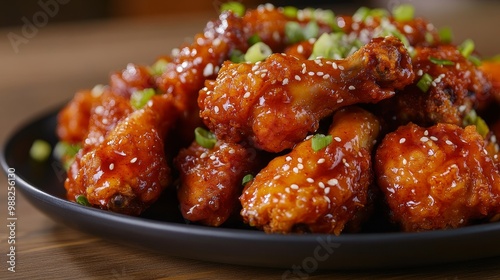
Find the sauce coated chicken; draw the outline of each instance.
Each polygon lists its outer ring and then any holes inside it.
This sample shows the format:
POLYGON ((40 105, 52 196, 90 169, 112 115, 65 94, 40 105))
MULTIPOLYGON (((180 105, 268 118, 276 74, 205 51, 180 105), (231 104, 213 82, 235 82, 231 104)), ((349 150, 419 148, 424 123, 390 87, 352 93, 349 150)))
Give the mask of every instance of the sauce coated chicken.
POLYGON ((362 8, 352 15, 335 15, 329 10, 282 8, 266 4, 244 12, 224 11, 190 42, 161 57, 151 66, 131 64, 111 75, 108 85, 80 91, 59 113, 57 133, 62 142, 81 147, 75 156, 63 155, 70 165, 65 183, 68 199, 75 202, 84 197, 90 206, 129 215, 140 215, 159 199, 167 188, 174 188, 180 212, 187 221, 208 226, 245 225, 271 233, 338 233, 361 230, 369 223, 372 212, 380 213, 403 231, 418 231, 455 228, 472 224, 497 221, 500 216, 500 153, 496 138, 500 136, 500 119, 496 113, 500 102, 500 62, 491 61, 480 66, 479 54, 469 45, 456 45, 425 19, 392 14, 383 10, 362 8), (206 129, 211 146, 194 137, 194 129, 206 129))

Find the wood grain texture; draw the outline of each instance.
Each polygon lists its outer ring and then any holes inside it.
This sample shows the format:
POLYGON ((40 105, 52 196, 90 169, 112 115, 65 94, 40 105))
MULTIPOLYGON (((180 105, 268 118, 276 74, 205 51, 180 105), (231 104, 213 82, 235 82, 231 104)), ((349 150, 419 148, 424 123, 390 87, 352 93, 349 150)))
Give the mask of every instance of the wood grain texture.
MULTIPOLYGON (((215 16, 214 11, 179 18, 171 17, 163 20, 105 21, 62 26, 54 24, 39 28, 38 33, 25 44, 20 45, 17 54, 7 38, 9 32, 22 32, 19 28, 0 31, 0 144, 17 127, 37 114, 51 109, 69 99, 77 89, 90 87, 98 83, 106 83, 110 71, 121 69, 129 62, 146 64, 151 62, 159 55, 166 52, 184 42, 201 30, 208 19, 215 16)), ((281 279, 286 270, 236 266, 176 258, 113 243, 95 236, 85 234, 54 222, 36 209, 18 192, 16 198, 16 204, 18 221, 16 229, 16 273, 7 272, 8 232, 5 226, 0 226, 0 279, 281 279)), ((303 276, 302 279, 495 279, 500 273, 500 257, 462 263, 402 270, 348 271, 319 271, 303 276)), ((7 178, 0 175, 0 219, 4 224, 7 218, 6 201, 7 178)), ((485 32, 477 32, 474 36, 481 37, 480 43, 484 41, 484 36, 500 37, 498 32, 490 29, 485 32)), ((489 3, 482 14, 481 8, 474 8, 475 16, 489 14, 493 4, 489 3)), ((500 23, 500 18, 490 16, 490 28, 500 23)), ((500 48, 496 45, 484 47, 489 54, 500 48)), ((459 33, 461 22, 454 22, 449 24, 459 33)))

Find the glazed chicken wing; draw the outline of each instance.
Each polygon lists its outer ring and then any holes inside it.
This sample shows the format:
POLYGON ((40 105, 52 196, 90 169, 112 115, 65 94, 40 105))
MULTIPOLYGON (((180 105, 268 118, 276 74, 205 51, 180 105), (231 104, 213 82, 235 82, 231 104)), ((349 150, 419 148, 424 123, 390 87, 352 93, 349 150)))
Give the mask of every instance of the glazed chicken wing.
POLYGON ((456 228, 467 225, 479 220, 493 217, 500 209, 500 177, 499 172, 484 147, 484 140, 477 132, 475 126, 468 126, 464 129, 458 126, 450 124, 440 124, 427 128, 420 127, 414 124, 408 124, 387 135, 377 150, 375 168, 379 185, 385 195, 392 219, 405 231, 420 231, 438 229, 456 228))
POLYGON ((258 148, 272 152, 279 152, 290 148, 304 139, 307 134, 317 130, 319 121, 341 107, 358 103, 376 102, 394 95, 394 90, 402 88, 413 81, 413 75, 410 57, 401 42, 393 37, 377 38, 345 60, 318 59, 314 60, 300 60, 295 57, 281 54, 273 54, 261 63, 224 63, 216 80, 207 82, 206 87, 200 93, 198 101, 201 110, 200 114, 207 126, 221 139, 233 142, 247 140, 258 148))
POLYGON ((479 102, 488 98, 491 90, 491 84, 484 74, 470 61, 461 54, 457 47, 450 45, 442 45, 435 47, 419 47, 415 49, 415 55, 413 59, 413 65, 416 76, 415 83, 407 87, 393 97, 380 103, 379 109, 388 121, 396 126, 412 122, 422 126, 428 126, 440 123, 449 123, 462 126, 465 117, 469 112, 477 107, 479 102), (419 82, 427 77, 429 79, 427 83, 419 82))
POLYGON ((295 147, 290 153, 274 158, 245 188, 240 198, 242 207, 241 215, 246 223, 270 233, 307 232, 329 233, 340 234, 344 227, 367 203, 368 189, 373 180, 371 165, 371 151, 380 128, 378 120, 371 114, 366 111, 355 107, 342 109, 336 113, 329 131, 333 141, 325 147, 315 151, 312 146, 313 138, 309 138, 295 147))
POLYGON ((178 196, 181 212, 184 218, 192 222, 198 222, 205 225, 218 226, 222 224, 240 209, 238 199, 243 187, 242 180, 245 175, 254 173, 259 165, 256 149, 245 147, 239 144, 217 141, 216 145, 210 149, 200 146, 196 141, 186 149, 181 150, 175 160, 176 166, 180 174, 180 186, 178 190, 178 196))
POLYGON ((69 171, 68 177, 65 183, 68 199, 74 201, 80 195, 84 195, 92 206, 130 215, 138 215, 156 200, 171 181, 171 171, 167 163, 164 151, 164 141, 167 131, 172 127, 178 113, 170 95, 157 95, 152 98, 145 107, 132 113, 122 121, 108 134, 101 143, 75 161, 69 171))

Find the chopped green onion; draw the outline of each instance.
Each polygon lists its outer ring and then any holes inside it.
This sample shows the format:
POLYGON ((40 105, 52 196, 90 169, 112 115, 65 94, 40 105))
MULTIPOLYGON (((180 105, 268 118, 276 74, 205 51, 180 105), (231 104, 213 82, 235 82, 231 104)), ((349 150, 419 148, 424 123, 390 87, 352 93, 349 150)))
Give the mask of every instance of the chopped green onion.
POLYGON ((91 206, 91 204, 89 203, 87 198, 83 195, 78 195, 75 200, 76 202, 77 203, 84 206, 91 206))
POLYGON ((296 7, 290 6, 287 6, 283 7, 283 13, 286 17, 295 19, 296 17, 297 19, 298 9, 296 7))
POLYGON ((250 47, 247 51, 244 56, 245 61, 254 63, 265 59, 270 55, 272 54, 272 50, 269 46, 262 42, 258 42, 250 47))
POLYGON ((247 43, 251 46, 259 42, 263 42, 262 41, 258 34, 256 34, 252 35, 248 40, 247 43))
POLYGON ((130 98, 130 102, 133 108, 138 109, 140 109, 146 105, 147 103, 151 98, 153 96, 156 94, 155 90, 151 88, 147 88, 143 90, 134 91, 131 96, 130 98))
POLYGON ((328 146, 333 140, 333 139, 332 135, 326 135, 326 136, 322 134, 316 134, 312 137, 311 141, 311 145, 313 150, 316 152, 328 146))
POLYGON ((29 151, 31 158, 37 161, 42 162, 48 159, 50 156, 52 149, 51 145, 47 142, 47 141, 39 139, 34 141, 29 151))
POLYGON ((244 57, 244 53, 241 51, 237 49, 235 49, 231 52, 230 57, 230 59, 232 62, 237 63, 243 62, 245 61, 244 57))
POLYGON ((54 157, 62 162, 63 166, 66 170, 68 170, 74 160, 76 155, 82 147, 80 143, 74 144, 63 141, 59 141, 55 146, 53 152, 54 157))
POLYGON ((311 21, 305 26, 304 31, 304 38, 307 39, 316 38, 319 34, 319 28, 318 24, 314 21, 311 21))
POLYGON ((326 58, 332 58, 331 55, 332 49, 334 49, 334 42, 335 42, 332 38, 331 34, 324 33, 317 39, 313 46, 313 48, 311 58, 323 57, 326 58))
POLYGON ((369 15, 373 17, 381 18, 388 17, 389 15, 388 11, 384 9, 378 8, 374 8, 373 10, 372 8, 369 15))
POLYGON ((475 110, 471 110, 464 118, 463 123, 464 126, 473 125, 477 126, 476 127, 477 132, 484 138, 486 137, 489 132, 489 128, 485 121, 479 116, 477 114, 475 110))
POLYGON ((443 27, 438 30, 439 37, 441 42, 445 44, 448 44, 452 42, 453 38, 453 34, 451 28, 447 27, 443 27))
POLYGON ((290 21, 285 24, 285 33, 286 39, 289 44, 294 44, 300 42, 304 40, 304 32, 302 28, 298 22, 292 21, 290 21))
POLYGON ((455 65, 455 62, 448 60, 444 59, 440 59, 432 57, 429 57, 429 61, 437 65, 444 65, 446 66, 455 65))
POLYGON ((222 12, 226 11, 230 11, 237 15, 237 16, 242 17, 245 13, 246 8, 245 7, 242 3, 234 1, 230 1, 232 2, 227 2, 222 4, 220 8, 221 13, 222 12))
POLYGON ((482 63, 482 61, 478 56, 474 55, 470 55, 468 58, 468 60, 472 62, 475 66, 480 66, 482 63))
POLYGON ((434 37, 432 33, 428 32, 426 32, 425 35, 425 40, 427 43, 432 45, 434 42, 434 37))
POLYGON ((366 7, 360 7, 353 15, 352 17, 353 21, 358 22, 363 22, 370 14, 370 8, 366 7))
POLYGON ((425 73, 417 83, 417 87, 424 92, 424 93, 428 91, 433 81, 433 80, 432 76, 427 73, 425 73))
POLYGON ((150 67, 148 69, 149 73, 153 76, 158 76, 164 73, 166 70, 168 63, 165 59, 159 59, 150 67))
POLYGON ((244 186, 254 178, 255 177, 251 174, 248 174, 244 176, 242 180, 242 185, 244 186))
POLYGON ((475 46, 474 41, 470 39, 468 39, 464 41, 458 48, 461 54, 466 58, 467 58, 474 52, 475 46))
POLYGON ((195 134, 195 139, 198 144, 203 147, 208 149, 212 149, 215 145, 217 141, 217 140, 214 134, 207 130, 201 127, 197 127, 194 132, 195 134))
POLYGON ((335 15, 333 11, 331 10, 316 9, 314 12, 315 17, 317 21, 321 22, 328 25, 332 28, 333 28, 337 27, 337 23, 335 15))
POLYGON ((412 4, 402 4, 401 5, 394 7, 392 11, 392 14, 395 20, 399 22, 405 22, 414 19, 415 10, 412 4))

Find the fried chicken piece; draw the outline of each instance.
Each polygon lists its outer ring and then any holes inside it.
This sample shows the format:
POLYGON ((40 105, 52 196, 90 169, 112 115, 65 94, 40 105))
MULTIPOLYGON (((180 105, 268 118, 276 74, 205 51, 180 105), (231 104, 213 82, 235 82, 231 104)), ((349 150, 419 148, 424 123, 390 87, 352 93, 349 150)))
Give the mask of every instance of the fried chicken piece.
POLYGON ((199 97, 200 114, 207 126, 221 139, 232 142, 248 141, 257 148, 272 152, 279 152, 290 148, 304 139, 307 134, 318 129, 319 121, 341 107, 358 103, 376 102, 394 95, 394 90, 402 88, 413 81, 413 75, 410 57, 401 42, 392 36, 384 38, 377 38, 345 60, 318 59, 314 60, 300 60, 295 57, 282 54, 274 54, 258 64, 244 63, 237 64, 226 62, 221 69, 216 80, 207 82, 199 97))
POLYGON ((184 218, 192 222, 196 222, 210 226, 219 226, 240 210, 238 198, 243 188, 242 180, 245 175, 255 173, 259 161, 257 151, 253 148, 245 147, 239 144, 229 143, 220 141, 211 149, 202 147, 195 141, 186 149, 181 150, 175 160, 175 164, 180 174, 180 186, 178 190, 178 196, 181 212, 184 218))
POLYGON ((340 109, 335 115, 328 134, 332 136, 332 142, 325 147, 317 151, 313 150, 312 145, 313 138, 309 138, 299 144, 289 153, 275 158, 263 169, 256 176, 245 188, 240 198, 242 206, 241 215, 246 223, 270 233, 308 232, 340 234, 344 227, 367 204, 368 188, 373 182, 373 177, 371 163, 371 151, 380 128, 378 120, 371 113, 356 107, 340 109))
POLYGON ((440 229, 456 228, 471 224, 479 220, 491 218, 500 211, 500 175, 492 160, 485 150, 484 140, 477 132, 475 126, 468 126, 464 129, 458 126, 450 124, 440 124, 427 128, 420 127, 414 124, 399 127, 395 132, 387 134, 377 150, 375 167, 378 183, 384 194, 390 210, 390 215, 395 223, 399 224, 403 231, 420 231, 440 229))
POLYGON ((92 106, 98 102, 98 97, 89 90, 83 90, 76 93, 72 100, 58 113, 56 133, 60 140, 71 143, 80 143, 85 139, 88 133, 88 129, 92 106))
POLYGON ((78 195, 84 195, 92 206, 130 215, 138 215, 158 198, 161 193, 171 182, 171 171, 167 163, 164 151, 164 140, 168 130, 174 125, 178 113, 170 95, 157 95, 152 98, 144 108, 135 111, 119 122, 115 128, 107 134, 103 142, 77 159, 69 171, 68 177, 65 183, 68 199, 74 202, 78 195))
POLYGON ((119 72, 112 73, 110 77, 109 84, 111 91, 126 98, 130 98, 130 97, 134 91, 143 90, 147 88, 157 88, 154 77, 151 72, 147 67, 131 63, 126 66, 126 68, 119 72))
POLYGON ((491 90, 491 84, 483 73, 471 62, 461 54, 455 46, 449 45, 441 45, 436 47, 417 47, 413 59, 413 68, 417 75, 414 84, 407 87, 393 97, 380 103, 379 109, 388 121, 394 127, 412 122, 422 126, 428 126, 440 123, 449 123, 461 126, 466 115, 477 106, 479 100, 487 98, 491 90), (430 75, 432 82, 427 90, 423 91, 417 84, 423 75, 430 75))

